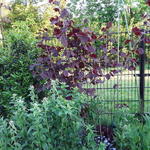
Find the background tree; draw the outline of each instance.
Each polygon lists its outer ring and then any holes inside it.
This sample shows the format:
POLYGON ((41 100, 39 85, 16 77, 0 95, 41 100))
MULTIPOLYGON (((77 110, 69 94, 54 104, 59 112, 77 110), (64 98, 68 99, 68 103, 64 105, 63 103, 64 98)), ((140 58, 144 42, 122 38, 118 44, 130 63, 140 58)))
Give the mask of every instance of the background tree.
POLYGON ((4 25, 4 29, 5 29, 9 30, 8 29, 12 28, 12 24, 17 21, 25 21, 28 25, 30 28, 32 32, 36 32, 39 29, 40 25, 42 19, 38 12, 38 8, 36 6, 30 5, 27 6, 23 4, 19 3, 16 3, 16 2, 12 4, 11 9, 11 13, 8 14, 8 17, 11 22, 12 23, 5 23, 4 25))
POLYGON ((117 1, 115 0, 83 0, 70 0, 70 2, 68 2, 68 7, 73 16, 73 17, 81 19, 87 19, 91 22, 89 23, 95 22, 93 23, 98 22, 98 25, 101 26, 103 22, 104 23, 111 21, 111 22, 115 19, 117 11, 117 1))

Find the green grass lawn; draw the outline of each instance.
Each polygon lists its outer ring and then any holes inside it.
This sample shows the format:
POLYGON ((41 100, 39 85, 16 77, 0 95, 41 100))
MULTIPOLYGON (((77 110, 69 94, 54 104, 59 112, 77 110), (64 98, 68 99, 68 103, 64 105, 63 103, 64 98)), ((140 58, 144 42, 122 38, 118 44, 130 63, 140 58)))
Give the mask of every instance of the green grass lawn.
MULTIPOLYGON (((134 76, 134 73, 138 74, 139 73, 138 69, 136 72, 130 71, 124 71, 123 73, 116 75, 118 76, 113 77, 109 80, 102 84, 100 84, 93 86, 90 85, 90 87, 94 87, 98 89, 96 89, 96 94, 98 98, 103 104, 105 108, 106 112, 112 112, 116 109, 116 105, 119 104, 124 104, 128 105, 131 111, 132 112, 134 113, 139 111, 140 100, 139 85, 139 78, 138 76, 134 76), (129 74, 131 75, 128 75, 129 74), (117 88, 114 88, 115 87, 117 88)), ((145 95, 144 93, 145 99, 145 112, 150 112, 150 77, 146 76, 145 79, 145 95)), ((150 73, 150 70, 145 70, 145 73, 150 73)), ((89 85, 86 86, 89 87, 89 85)))

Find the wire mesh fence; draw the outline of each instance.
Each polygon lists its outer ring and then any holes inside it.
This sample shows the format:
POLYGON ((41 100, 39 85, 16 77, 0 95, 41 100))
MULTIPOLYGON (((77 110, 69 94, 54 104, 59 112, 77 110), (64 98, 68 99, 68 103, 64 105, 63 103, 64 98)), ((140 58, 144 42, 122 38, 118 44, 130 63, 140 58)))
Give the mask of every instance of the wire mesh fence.
MULTIPOLYGON (((95 98, 99 99, 105 109, 104 108, 103 114, 107 115, 107 117, 109 113, 112 118, 111 114, 115 112, 118 108, 124 107, 128 107, 130 109, 131 113, 146 113, 150 112, 150 63, 149 65, 150 59, 150 53, 149 49, 150 47, 143 42, 145 41, 141 41, 139 45, 139 47, 143 49, 145 53, 140 55, 137 59, 138 63, 135 70, 131 71, 127 70, 125 70, 115 75, 108 80, 107 80, 103 83, 98 84, 94 85, 88 83, 85 87, 87 88, 91 88, 91 87, 96 89, 95 98)), ((61 45, 55 37, 51 37, 51 39, 48 43, 52 46, 54 46, 57 42, 57 45, 61 45)), ((120 45, 124 43, 122 41, 128 36, 128 32, 122 32, 120 36, 120 42, 122 42, 120 45), (122 36, 124 39, 121 39, 122 36)), ((117 39, 118 33, 107 33, 108 35, 109 36, 114 38, 115 35, 117 39)), ((110 71, 110 67, 106 67, 105 72, 105 73, 110 71)), ((101 50, 100 48, 96 50, 96 52, 100 52, 101 50)), ((131 50, 129 48, 125 50, 127 51, 131 50)), ((120 57, 118 61, 122 61, 120 57)), ((131 39, 133 38, 131 33, 131 39)))
MULTIPOLYGON (((144 42, 141 42, 141 48, 143 48, 145 52, 146 53, 142 54, 137 58, 139 63, 134 71, 125 70, 115 75, 109 80, 107 80, 103 83, 98 84, 94 85, 90 84, 86 84, 86 88, 92 87, 96 89, 95 97, 102 103, 105 109, 106 110, 102 113, 105 114, 110 114, 114 113, 117 108, 124 107, 128 107, 131 111, 131 113, 137 113, 141 112, 142 113, 146 113, 150 112, 150 60, 150 46, 144 44, 144 42)), ((49 45, 53 46, 57 45, 61 45, 61 43, 54 37, 49 37, 51 38, 47 40, 49 45)), ((116 36, 117 38, 118 33, 113 32, 115 33, 106 33, 111 37, 116 36)), ((122 32, 119 34, 121 34, 123 38, 128 36, 128 32, 122 32)), ((105 72, 109 72, 110 68, 106 66, 105 72)), ((99 49, 95 50, 98 52, 101 51, 100 47, 99 49)), ((120 42, 124 40, 120 38, 120 42)))
MULTIPOLYGON (((150 68, 149 61, 150 63, 149 54, 149 46, 144 44, 144 41, 141 41, 141 43, 139 46, 143 49, 145 53, 140 55, 137 59, 138 59, 138 65, 136 66, 136 70, 133 71, 125 70, 123 72, 119 73, 113 77, 109 80, 102 84, 97 85, 93 87, 96 88, 96 95, 106 108, 105 111, 106 115, 108 113, 112 114, 117 109, 123 107, 128 107, 131 111, 131 113, 146 113, 150 112, 150 106, 149 108, 150 102, 150 68)), ((107 68, 108 72, 109 68, 107 68)))

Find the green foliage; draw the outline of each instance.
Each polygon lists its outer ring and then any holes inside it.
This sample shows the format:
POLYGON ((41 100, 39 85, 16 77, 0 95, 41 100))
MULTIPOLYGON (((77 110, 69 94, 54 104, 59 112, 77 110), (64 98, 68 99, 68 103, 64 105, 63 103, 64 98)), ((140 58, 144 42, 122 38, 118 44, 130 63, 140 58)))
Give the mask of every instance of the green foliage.
POLYGON ((12 111, 12 115, 9 120, 0 119, 0 136, 1 134, 0 143, 0 149, 7 150, 53 150, 51 149, 58 150, 71 150, 69 149, 76 150, 78 149, 83 150, 104 150, 105 145, 101 144, 100 147, 96 145, 93 139, 94 137, 93 130, 93 126, 84 123, 83 119, 80 116, 80 111, 82 106, 87 98, 84 94, 79 93, 77 89, 72 90, 72 94, 73 100, 68 101, 64 98, 64 94, 62 93, 61 89, 66 89, 66 85, 53 82, 50 92, 48 97, 44 98, 42 103, 37 103, 37 98, 34 92, 33 87, 30 87, 30 95, 32 100, 30 108, 27 108, 23 98, 17 98, 16 95, 13 95, 12 104, 15 107, 12 111), (86 129, 87 136, 85 138, 85 144, 82 143, 82 139, 84 135, 82 135, 83 128, 87 128, 86 129))
POLYGON ((83 105, 83 110, 81 115, 83 116, 84 120, 87 124, 94 125, 94 126, 102 124, 109 125, 111 125, 111 121, 107 118, 106 119, 105 112, 106 109, 99 98, 95 98, 93 99, 89 99, 89 100, 85 102, 87 103, 83 105))
POLYGON ((87 1, 81 0, 70 0, 69 4, 68 2, 68 7, 75 18, 86 19, 88 19, 91 23, 94 22, 98 22, 99 26, 100 25, 103 23, 110 22, 108 21, 113 21, 116 16, 117 7, 116 0, 98 0, 100 1, 94 0, 85 0, 87 1))
POLYGON ((39 16, 38 8, 34 6, 31 4, 27 6, 21 3, 17 2, 16 2, 12 4, 11 12, 9 13, 8 17, 11 22, 10 24, 10 22, 6 23, 3 25, 4 29, 8 29, 7 30, 12 28, 12 25, 16 22, 25 21, 28 26, 33 33, 37 32, 40 28, 41 23, 42 19, 40 15, 39 16))
POLYGON ((140 149, 149 150, 150 148, 150 142, 149 144, 150 138, 150 132, 149 134, 150 126, 150 116, 144 115, 146 116, 137 116, 139 117, 132 115, 134 114, 129 114, 129 110, 125 108, 122 108, 122 110, 118 112, 117 119, 116 118, 117 124, 117 129, 115 135, 115 140, 118 147, 118 149, 135 150, 142 150, 140 149), (144 125, 143 123, 144 120, 144 125))
POLYGON ((15 93, 20 96, 26 97, 29 93, 28 90, 29 86, 33 84, 34 82, 34 78, 33 80, 32 74, 29 70, 29 66, 33 63, 39 52, 39 51, 36 47, 36 40, 35 40, 33 35, 29 30, 28 26, 23 22, 17 22, 13 25, 15 27, 6 34, 5 47, 0 49, 0 66, 1 70, 0 75, 0 104, 3 105, 8 105, 10 98, 11 97, 13 93, 15 93))
POLYGON ((141 22, 141 18, 143 14, 144 15, 149 14, 150 10, 149 11, 149 7, 150 6, 146 5, 146 1, 140 0, 136 1, 138 0, 124 0, 124 1, 126 5, 126 9, 122 14, 122 18, 123 17, 122 20, 125 20, 124 16, 123 16, 125 12, 126 10, 127 19, 128 19, 128 23, 131 25, 130 23, 137 24, 135 23, 141 22))

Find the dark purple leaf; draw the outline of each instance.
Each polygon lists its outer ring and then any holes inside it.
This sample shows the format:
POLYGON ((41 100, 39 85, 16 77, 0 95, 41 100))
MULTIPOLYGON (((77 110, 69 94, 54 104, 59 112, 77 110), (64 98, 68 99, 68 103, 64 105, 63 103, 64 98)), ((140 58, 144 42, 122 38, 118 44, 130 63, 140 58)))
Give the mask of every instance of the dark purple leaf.
POLYGON ((95 54, 90 54, 90 57, 93 58, 97 58, 97 55, 95 54))
POLYGON ((133 58, 132 57, 131 62, 136 63, 137 62, 136 58, 133 58))
MULTIPOLYGON (((55 57, 59 56, 58 55, 58 50, 57 52, 56 48, 52 47, 49 49, 48 48, 49 53, 50 53, 55 57)), ((46 62, 50 61, 50 58, 48 56, 45 60, 44 58, 44 62, 46 62)))
POLYGON ((105 76, 107 80, 109 80, 111 76, 109 75, 111 74, 106 74, 105 76))
POLYGON ((125 40, 125 44, 127 44, 131 42, 131 40, 125 40))
POLYGON ((55 25, 62 28, 63 26, 63 22, 62 21, 58 21, 55 25))
POLYGON ((112 73, 116 74, 120 72, 122 71, 120 70, 113 70, 110 72, 114 72, 112 73))
POLYGON ((68 29, 67 27, 63 27, 62 29, 61 27, 61 33, 66 34, 66 33, 68 29))
POLYGON ((68 77, 69 73, 68 75, 68 71, 64 70, 63 73, 64 76, 67 77, 68 77))
POLYGON ((106 81, 102 80, 97 80, 94 82, 99 83, 104 83, 106 81))
POLYGON ((84 76, 84 72, 79 72, 79 77, 82 79, 84 76))
POLYGON ((119 87, 119 84, 114 84, 113 88, 116 89, 120 88, 119 87))
POLYGON ((97 74, 90 73, 86 75, 88 76, 87 77, 92 80, 99 75, 97 74))
POLYGON ((77 86, 79 89, 82 89, 82 84, 80 83, 78 83, 77 86))
POLYGON ((86 65, 82 62, 79 63, 79 68, 84 68, 85 66, 86 65))
POLYGON ((95 88, 88 88, 90 89, 85 89, 85 91, 88 95, 93 96, 94 96, 95 92, 95 88))
POLYGON ((94 47, 89 45, 85 45, 84 47, 86 51, 87 49, 88 52, 92 52, 92 53, 96 51, 94 47))
POLYGON ((112 27, 112 22, 108 22, 106 26, 107 30, 108 29, 112 27))
POLYGON ((67 9, 63 9, 61 12, 60 17, 63 18, 70 16, 69 15, 69 11, 68 13, 67 9))
POLYGON ((81 56, 81 59, 83 62, 87 60, 86 59, 84 56, 81 56))
POLYGON ((103 47, 103 51, 106 53, 108 49, 105 47, 103 47))
POLYGON ((49 0, 49 3, 51 3, 55 0, 49 0))
POLYGON ((62 44, 66 47, 68 46, 68 43, 66 35, 61 35, 63 36, 59 36, 61 37, 59 38, 62 44))
POLYGON ((126 57, 126 53, 122 52, 121 52, 118 54, 122 57, 126 57))
POLYGON ((115 50, 114 48, 110 50, 111 54, 116 54, 117 50, 116 52, 116 48, 115 50))
POLYGON ((60 4, 60 2, 59 1, 55 1, 52 3, 59 6, 60 4))
POLYGON ((54 8, 54 11, 59 12, 61 10, 58 8, 54 8))
POLYGON ((145 43, 150 44, 150 38, 146 37, 145 36, 144 41, 145 43))
POLYGON ((48 41, 51 40, 50 37, 46 36, 44 36, 43 35, 42 40, 48 41))
POLYGON ((140 29, 138 27, 134 27, 132 30, 133 33, 137 36, 141 36, 141 34, 142 34, 140 29))
POLYGON ((52 24, 55 24, 59 22, 59 18, 57 17, 52 17, 50 20, 52 24))
POLYGON ((57 50, 53 50, 53 56, 55 57, 59 56, 58 51, 57 50))
POLYGON ((29 66, 29 70, 33 71, 31 70, 33 70, 38 66, 40 66, 40 64, 33 64, 29 66))
POLYGON ((58 60, 57 63, 58 65, 62 64, 63 61, 62 60, 58 60))
POLYGON ((62 32, 59 28, 54 28, 54 34, 56 37, 60 37, 60 36, 62 32))
POLYGON ((66 96, 66 100, 72 100, 74 98, 71 96, 66 96))
POLYGON ((123 65, 123 63, 121 62, 117 63, 116 63, 115 67, 122 67, 123 65))
MULTIPOLYGON (((36 87, 37 89, 38 94, 39 93, 43 91, 43 87, 41 86, 40 87, 36 87)), ((43 84, 43 86, 44 86, 44 85, 43 84)))
POLYGON ((75 33, 81 32, 82 31, 78 28, 73 28, 72 32, 75 33))
POLYGON ((48 77, 48 76, 47 72, 43 72, 39 75, 44 79, 47 79, 48 77))
POLYGON ((44 91, 51 88, 51 83, 49 81, 48 83, 44 84, 42 88, 42 91, 44 91))
POLYGON ((141 48, 140 48, 136 50, 136 52, 139 56, 140 55, 144 53, 144 50, 141 48))
POLYGON ((130 66, 129 65, 128 70, 132 71, 136 69, 134 66, 130 66))
POLYGON ((74 52, 72 51, 70 51, 71 57, 75 57, 76 56, 74 52))
POLYGON ((106 55, 104 58, 104 61, 106 64, 109 63, 109 59, 106 55))
POLYGON ((88 34, 81 32, 77 32, 79 33, 75 33, 77 37, 81 40, 82 43, 85 43, 90 41, 90 39, 88 35, 88 34))
POLYGON ((70 27, 71 27, 72 23, 73 22, 69 20, 65 20, 64 22, 64 26, 65 28, 70 27))

